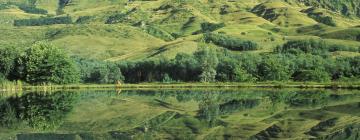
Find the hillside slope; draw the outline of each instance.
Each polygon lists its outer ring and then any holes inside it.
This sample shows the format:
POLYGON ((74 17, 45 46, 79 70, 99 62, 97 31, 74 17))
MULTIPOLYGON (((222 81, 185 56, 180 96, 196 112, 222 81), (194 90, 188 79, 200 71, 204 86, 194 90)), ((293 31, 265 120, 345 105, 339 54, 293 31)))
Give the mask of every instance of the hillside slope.
MULTIPOLYGON (((173 57, 179 52, 191 53, 195 51, 199 43, 203 43, 203 33, 208 32, 223 34, 243 40, 250 40, 260 45, 261 49, 253 52, 270 52, 277 46, 294 39, 322 39, 330 43, 335 43, 355 47, 360 47, 360 19, 359 0, 347 0, 341 1, 329 0, 252 0, 232 1, 224 0, 212 1, 208 0, 190 1, 166 0, 147 1, 109 0, 61 0, 57 1, 39 0, 0 0, 0 28, 1 32, 0 41, 0 46, 26 46, 40 40, 48 40, 70 52, 71 54, 83 57, 112 61, 128 59, 130 60, 157 57, 173 57)), ((351 55, 360 55, 358 52, 351 55)))

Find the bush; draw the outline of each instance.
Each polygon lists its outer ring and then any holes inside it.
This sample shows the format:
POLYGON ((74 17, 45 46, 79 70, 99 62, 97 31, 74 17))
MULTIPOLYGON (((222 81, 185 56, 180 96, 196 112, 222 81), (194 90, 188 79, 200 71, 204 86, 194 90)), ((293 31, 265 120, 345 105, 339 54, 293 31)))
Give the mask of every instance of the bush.
POLYGON ((210 32, 214 31, 223 27, 225 27, 225 24, 224 23, 220 23, 216 24, 218 23, 214 23, 204 22, 206 23, 201 23, 201 30, 193 33, 193 34, 197 34, 202 33, 210 32))
POLYGON ((23 69, 20 73, 22 73, 21 77, 25 81, 32 84, 53 83, 58 84, 62 84, 75 83, 79 81, 79 76, 78 70, 73 60, 65 53, 61 50, 50 44, 46 42, 38 42, 26 49, 25 54, 20 58, 23 69))
POLYGON ((319 41, 311 39, 309 40, 301 40, 289 41, 282 46, 279 46, 276 48, 276 52, 283 53, 290 53, 294 54, 301 53, 309 53, 317 55, 326 53, 330 52, 341 51, 358 52, 358 48, 345 46, 341 45, 333 45, 321 40, 319 41))
POLYGON ((0 72, 2 75, 3 76, 7 78, 12 79, 12 73, 16 66, 16 62, 20 55, 20 51, 17 49, 13 47, 5 47, 0 49, 0 72))
POLYGON ((57 14, 59 15, 64 13, 63 8, 64 10, 65 6, 69 4, 72 0, 58 0, 58 5, 57 14))
POLYGON ((48 12, 47 10, 41 9, 34 6, 20 5, 18 6, 19 8, 20 9, 27 13, 36 14, 47 14, 48 12))
POLYGON ((266 81, 285 81, 289 80, 292 74, 292 73, 290 70, 290 65, 287 57, 283 55, 270 55, 263 57, 262 61, 258 66, 258 73, 260 77, 261 80, 266 81))
POLYGON ((40 26, 45 25, 62 24, 71 24, 72 22, 72 20, 70 16, 67 16, 63 17, 56 17, 54 18, 44 17, 36 19, 25 19, 15 20, 14 22, 14 26, 40 26))
POLYGON ((316 70, 302 70, 296 74, 296 77, 294 77, 295 82, 296 81, 305 81, 322 82, 327 82, 331 81, 331 78, 329 73, 324 70, 318 69, 314 69, 316 70))
POLYGON ((234 58, 226 57, 225 59, 221 60, 217 67, 217 73, 216 78, 218 81, 229 82, 249 82, 254 81, 254 79, 251 74, 250 74, 244 69, 242 67, 240 62, 234 58))
POLYGON ((113 24, 120 23, 124 21, 127 15, 122 13, 118 13, 120 14, 113 15, 108 17, 107 22, 106 20, 105 24, 113 24))
POLYGON ((232 37, 225 35, 210 33, 208 33, 204 35, 204 37, 206 42, 212 42, 215 44, 231 50, 244 51, 253 50, 257 50, 259 47, 257 43, 250 41, 246 40, 242 40, 238 38, 232 37))
POLYGON ((93 17, 89 16, 80 16, 76 21, 75 23, 79 24, 83 24, 88 23, 91 19, 93 17))
POLYGON ((310 15, 308 16, 314 19, 316 21, 322 23, 326 25, 332 26, 336 26, 336 24, 332 18, 333 17, 328 16, 324 16, 319 13, 312 13, 307 15, 310 15))

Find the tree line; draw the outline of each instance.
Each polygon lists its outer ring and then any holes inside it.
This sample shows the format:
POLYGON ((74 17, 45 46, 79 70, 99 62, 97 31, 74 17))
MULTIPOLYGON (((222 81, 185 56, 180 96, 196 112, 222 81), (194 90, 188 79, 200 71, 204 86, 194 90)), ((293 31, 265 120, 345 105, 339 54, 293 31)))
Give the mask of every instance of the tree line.
POLYGON ((24 81, 31 84, 38 84, 49 83, 62 84, 75 83, 79 82, 79 72, 78 68, 73 59, 68 56, 64 51, 58 48, 53 45, 46 42, 38 42, 23 50, 13 47, 5 47, 0 50, 0 55, 2 56, 0 59, 0 79, 15 80, 19 80, 24 81))
POLYGON ((260 54, 248 52, 238 54, 225 49, 203 46, 193 54, 179 53, 172 59, 162 58, 133 61, 108 62, 106 61, 92 60, 76 57, 69 57, 65 52, 46 42, 39 42, 23 50, 21 50, 11 47, 4 48, 0 50, 0 79, 19 80, 32 84, 53 83, 57 84, 82 83, 112 84, 121 81, 128 83, 153 82, 245 82, 272 81, 306 81, 323 82, 351 80, 358 80, 360 75, 360 57, 333 57, 331 53, 333 49, 331 49, 319 41, 307 40, 303 41, 291 41, 281 46, 277 47, 273 53, 264 53, 260 54))
POLYGON ((244 40, 234 37, 223 34, 211 33, 207 33, 205 34, 204 35, 204 39, 207 43, 211 43, 210 42, 225 48, 230 49, 228 50, 243 51, 255 50, 259 49, 259 45, 256 43, 248 40, 244 40))

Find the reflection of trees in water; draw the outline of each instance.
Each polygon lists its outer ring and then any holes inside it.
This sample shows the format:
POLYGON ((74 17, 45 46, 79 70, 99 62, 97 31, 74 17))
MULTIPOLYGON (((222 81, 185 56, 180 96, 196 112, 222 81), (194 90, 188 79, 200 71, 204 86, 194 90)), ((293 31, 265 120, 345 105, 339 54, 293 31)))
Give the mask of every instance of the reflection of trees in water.
POLYGON ((10 97, 0 102, 0 125, 8 127, 20 127, 22 123, 34 128, 44 130, 53 129, 57 127, 62 121, 65 115, 73 108, 73 104, 77 95, 67 92, 58 92, 49 94, 47 93, 32 92, 32 93, 25 94, 21 96, 10 97))
POLYGON ((296 107, 310 107, 323 106, 328 104, 330 99, 329 97, 330 95, 323 91, 297 91, 292 98, 287 98, 289 99, 285 102, 291 106, 296 107))
POLYGON ((255 107, 259 105, 261 100, 257 99, 237 99, 236 96, 232 98, 229 96, 220 92, 216 92, 212 91, 214 92, 209 92, 197 95, 201 95, 201 99, 197 102, 199 102, 199 109, 196 117, 207 122, 209 127, 213 127, 222 123, 219 119, 219 116, 222 115, 235 112, 241 111, 245 109, 250 109, 255 107))
POLYGON ((219 112, 219 105, 218 98, 219 94, 215 94, 211 92, 210 93, 202 94, 203 99, 199 102, 199 110, 197 116, 200 120, 204 120, 208 123, 209 127, 212 127, 216 125, 217 123, 217 119, 220 113, 219 112))
MULTIPOLYGON (((174 98, 178 100, 177 101, 185 103, 190 101, 194 101, 198 102, 202 104, 206 104, 204 100, 212 96, 217 97, 210 100, 218 103, 221 114, 225 113, 229 113, 239 111, 246 108, 250 108, 253 106, 257 106, 257 102, 266 104, 268 99, 269 103, 267 106, 275 111, 280 107, 283 107, 283 105, 293 108, 306 107, 321 107, 336 102, 340 102, 350 100, 353 98, 359 98, 359 95, 352 91, 341 91, 341 93, 345 92, 350 94, 337 94, 336 95, 337 91, 331 90, 305 90, 283 89, 267 90, 247 89, 242 90, 166 90, 158 91, 154 90, 150 91, 125 91, 120 95, 127 96, 142 96, 152 99, 166 100, 170 98, 174 98)), ((209 99, 207 101, 210 108, 211 104, 209 99)))
POLYGON ((233 113, 234 112, 241 111, 245 109, 250 109, 255 107, 259 105, 261 100, 253 99, 243 99, 239 100, 233 100, 226 102, 222 104, 220 104, 220 110, 221 114, 233 113))
MULTIPOLYGON (((286 104, 291 107, 322 107, 330 104, 336 102, 340 102, 350 100, 353 98, 357 98, 360 96, 357 94, 336 94, 336 91, 326 90, 291 90, 287 91, 280 91, 271 93, 267 95, 271 101, 274 106, 278 104, 282 103, 286 104)), ((341 91, 344 92, 352 93, 351 91, 341 91)))

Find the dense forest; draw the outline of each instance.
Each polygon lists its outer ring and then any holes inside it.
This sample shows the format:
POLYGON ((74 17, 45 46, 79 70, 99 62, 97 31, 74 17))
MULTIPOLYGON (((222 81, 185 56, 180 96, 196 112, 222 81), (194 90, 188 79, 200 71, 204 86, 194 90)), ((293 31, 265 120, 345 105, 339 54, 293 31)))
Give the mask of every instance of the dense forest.
POLYGON ((175 82, 248 82, 271 81, 308 81, 319 82, 342 81, 350 81, 357 80, 360 73, 360 57, 344 57, 334 58, 329 54, 333 51, 345 49, 348 51, 360 51, 356 49, 329 45, 321 41, 309 40, 303 40, 301 41, 290 41, 281 46, 277 47, 273 53, 265 53, 259 54, 247 53, 235 54, 226 49, 218 49, 204 45, 200 45, 199 49, 192 55, 180 53, 173 59, 162 58, 137 61, 115 61, 115 62, 95 60, 77 57, 71 57, 63 51, 50 43, 42 41, 34 44, 23 50, 12 47, 8 47, 0 49, 0 63, 1 81, 11 80, 12 81, 19 80, 31 84, 40 84, 49 83, 58 84, 83 83, 111 84, 120 81, 128 83, 153 82, 162 82, 166 83, 175 82))

